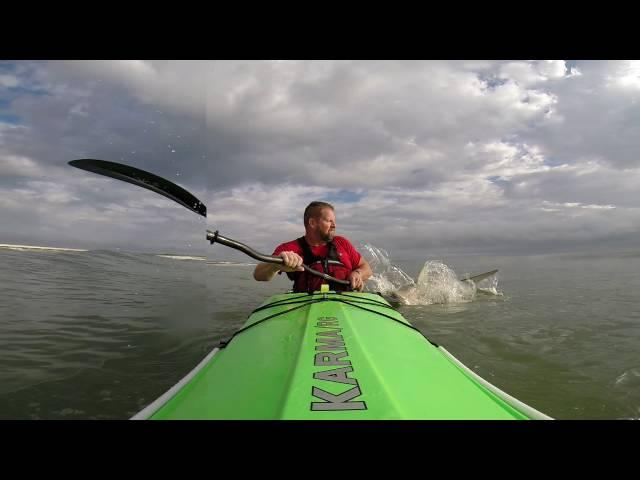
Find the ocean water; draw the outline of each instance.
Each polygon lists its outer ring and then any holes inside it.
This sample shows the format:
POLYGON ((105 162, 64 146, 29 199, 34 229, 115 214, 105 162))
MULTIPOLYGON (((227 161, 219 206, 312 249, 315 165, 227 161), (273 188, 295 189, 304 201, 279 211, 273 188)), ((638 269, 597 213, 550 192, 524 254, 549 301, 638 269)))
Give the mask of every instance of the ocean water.
MULTIPOLYGON (((247 317, 267 296, 288 290, 290 284, 282 275, 271 282, 254 282, 252 262, 208 262, 206 257, 186 254, 38 250, 0 247, 0 419, 127 419, 163 393, 193 368, 216 344, 242 326, 247 317)), ((511 395, 556 419, 638 419, 640 408, 640 251, 603 254, 584 253, 530 256, 462 256, 446 258, 425 258, 417 262, 377 263, 378 270, 390 283, 463 277, 499 268, 497 276, 485 282, 484 289, 460 294, 442 286, 421 304, 395 306, 407 319, 433 341, 445 347, 471 369, 511 395)), ((380 290, 384 283, 379 276, 368 287, 380 290)))

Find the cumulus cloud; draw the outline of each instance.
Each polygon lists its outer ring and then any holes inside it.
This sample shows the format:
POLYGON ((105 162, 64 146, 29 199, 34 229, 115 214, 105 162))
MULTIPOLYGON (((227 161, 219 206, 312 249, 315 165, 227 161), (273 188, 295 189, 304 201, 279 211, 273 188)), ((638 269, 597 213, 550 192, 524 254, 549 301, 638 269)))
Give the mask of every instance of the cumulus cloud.
POLYGON ((576 244, 605 243, 610 238, 633 238, 637 231, 639 167, 638 161, 640 69, 638 62, 604 61, 136 61, 0 62, 0 235, 16 237, 75 240, 74 247, 84 242, 182 248, 186 238, 197 243, 202 235, 190 232, 198 222, 189 212, 150 192, 71 169, 65 162, 75 158, 100 158, 132 164, 177 182, 197 194, 209 207, 208 224, 229 235, 250 240, 265 250, 300 234, 302 209, 310 200, 325 199, 337 205, 339 229, 358 240, 371 242, 390 251, 425 252, 435 249, 511 251, 551 250, 576 244), (93 229, 100 231, 99 242, 86 232, 93 229), (184 225, 188 234, 171 225, 184 225))

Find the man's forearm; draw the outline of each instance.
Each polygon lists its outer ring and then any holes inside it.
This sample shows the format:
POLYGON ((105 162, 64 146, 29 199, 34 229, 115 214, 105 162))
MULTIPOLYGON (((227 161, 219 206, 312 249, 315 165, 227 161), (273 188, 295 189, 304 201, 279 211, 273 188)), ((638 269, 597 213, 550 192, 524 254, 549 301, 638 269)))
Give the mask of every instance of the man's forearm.
POLYGON ((369 279, 373 274, 373 273, 368 263, 369 262, 364 261, 353 271, 357 270, 360 274, 363 281, 365 281, 369 279))
POLYGON ((260 281, 268 281, 272 280, 280 269, 280 267, 278 264, 266 263, 259 263, 256 267, 254 271, 254 279, 260 281))

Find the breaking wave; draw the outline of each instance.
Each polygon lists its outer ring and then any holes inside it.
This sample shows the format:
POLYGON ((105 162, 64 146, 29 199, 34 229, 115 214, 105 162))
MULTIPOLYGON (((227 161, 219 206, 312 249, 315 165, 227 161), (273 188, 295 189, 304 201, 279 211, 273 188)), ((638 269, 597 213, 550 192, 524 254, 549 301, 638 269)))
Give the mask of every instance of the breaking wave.
POLYGON ((167 258, 177 260, 185 260, 202 261, 206 261, 206 257, 195 256, 175 255, 170 255, 158 254, 157 257, 167 258))
POLYGON ((12 250, 17 251, 35 251, 40 252, 44 251, 49 252, 85 252, 89 250, 83 249, 78 249, 55 247, 48 247, 38 246, 22 245, 4 244, 0 244, 0 249, 12 250))

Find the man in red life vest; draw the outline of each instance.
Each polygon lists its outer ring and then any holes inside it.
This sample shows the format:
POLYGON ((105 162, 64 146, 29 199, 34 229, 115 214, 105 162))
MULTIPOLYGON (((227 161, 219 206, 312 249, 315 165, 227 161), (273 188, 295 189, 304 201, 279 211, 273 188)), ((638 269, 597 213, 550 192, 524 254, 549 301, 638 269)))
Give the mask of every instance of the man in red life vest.
MULTIPOLYGON (((364 282, 373 274, 369 264, 345 237, 335 235, 336 223, 335 215, 333 206, 329 203, 314 201, 306 207, 304 214, 305 235, 295 240, 281 244, 274 250, 273 255, 283 258, 284 264, 261 263, 256 266, 254 273, 254 278, 259 281, 271 281, 277 273, 285 272, 294 283, 293 288, 294 292, 310 292, 320 290, 320 285, 326 281, 321 278, 306 272, 301 265, 305 264, 311 268, 342 280, 349 280, 353 290, 363 290, 364 282)), ((334 290, 345 290, 345 286, 329 282, 330 288, 334 290)))

